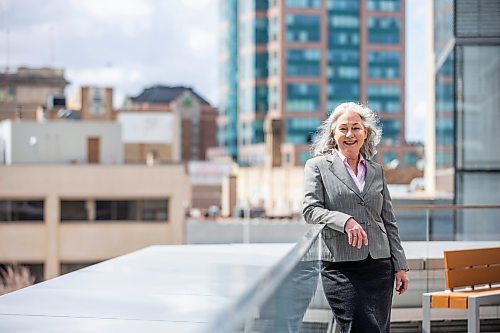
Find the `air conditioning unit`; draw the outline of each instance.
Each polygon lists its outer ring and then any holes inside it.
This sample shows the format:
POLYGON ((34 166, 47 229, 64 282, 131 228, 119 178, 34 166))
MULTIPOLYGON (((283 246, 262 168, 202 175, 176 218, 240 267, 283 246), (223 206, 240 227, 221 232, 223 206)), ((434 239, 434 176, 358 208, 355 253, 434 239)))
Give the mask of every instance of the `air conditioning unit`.
POLYGON ((66 106, 66 97, 63 95, 51 95, 48 97, 47 104, 47 109, 61 108, 65 108, 66 106))

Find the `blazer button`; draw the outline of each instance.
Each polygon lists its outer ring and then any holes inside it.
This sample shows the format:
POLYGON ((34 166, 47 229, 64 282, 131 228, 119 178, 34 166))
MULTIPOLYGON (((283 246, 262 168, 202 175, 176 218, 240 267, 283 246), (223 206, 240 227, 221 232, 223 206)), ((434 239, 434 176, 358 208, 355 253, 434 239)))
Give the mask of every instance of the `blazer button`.
POLYGON ((366 204, 362 201, 363 202, 359 202, 360 205, 363 206, 366 204))

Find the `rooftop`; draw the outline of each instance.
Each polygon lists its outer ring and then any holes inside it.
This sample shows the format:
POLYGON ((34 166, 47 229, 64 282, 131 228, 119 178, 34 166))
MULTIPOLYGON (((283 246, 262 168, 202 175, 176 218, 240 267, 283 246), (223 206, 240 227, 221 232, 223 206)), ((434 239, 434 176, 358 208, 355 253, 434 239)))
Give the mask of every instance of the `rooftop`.
POLYGON ((208 101, 207 101, 197 93, 190 87, 178 86, 169 86, 157 85, 146 89, 136 97, 131 97, 131 101, 134 103, 143 103, 162 104, 166 104, 170 103, 178 98, 184 92, 188 91, 196 97, 201 104, 209 105, 208 101))

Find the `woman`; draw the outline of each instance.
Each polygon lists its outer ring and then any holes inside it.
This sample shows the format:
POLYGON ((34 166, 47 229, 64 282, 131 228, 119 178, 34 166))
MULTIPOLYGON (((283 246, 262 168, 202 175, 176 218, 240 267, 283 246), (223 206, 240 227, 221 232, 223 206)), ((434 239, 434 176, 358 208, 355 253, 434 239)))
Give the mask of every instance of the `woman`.
POLYGON ((321 223, 326 224, 322 236, 333 257, 333 262, 324 262, 322 273, 322 280, 325 293, 341 332, 390 332, 390 315, 394 282, 396 291, 402 294, 408 289, 407 263, 401 243, 389 193, 384 178, 383 168, 369 159, 376 153, 375 146, 380 142, 381 130, 377 127, 378 121, 377 115, 367 107, 352 102, 339 105, 321 126, 313 146, 315 157, 307 161, 305 168, 305 192, 303 214, 306 222, 312 224, 321 223))

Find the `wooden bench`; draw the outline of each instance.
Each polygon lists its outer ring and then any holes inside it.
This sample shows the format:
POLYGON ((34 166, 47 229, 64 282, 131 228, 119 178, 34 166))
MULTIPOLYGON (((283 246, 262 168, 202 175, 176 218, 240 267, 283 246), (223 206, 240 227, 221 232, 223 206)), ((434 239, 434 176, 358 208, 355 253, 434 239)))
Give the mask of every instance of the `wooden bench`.
POLYGON ((500 286, 493 285, 500 283, 500 247, 492 248, 448 251, 444 251, 444 263, 445 271, 446 291, 427 293, 423 293, 423 315, 422 328, 424 333, 430 333, 431 323, 430 316, 431 308, 442 308, 467 309, 468 325, 468 333, 474 333, 479 332, 479 309, 481 305, 489 305, 500 304, 500 286))

